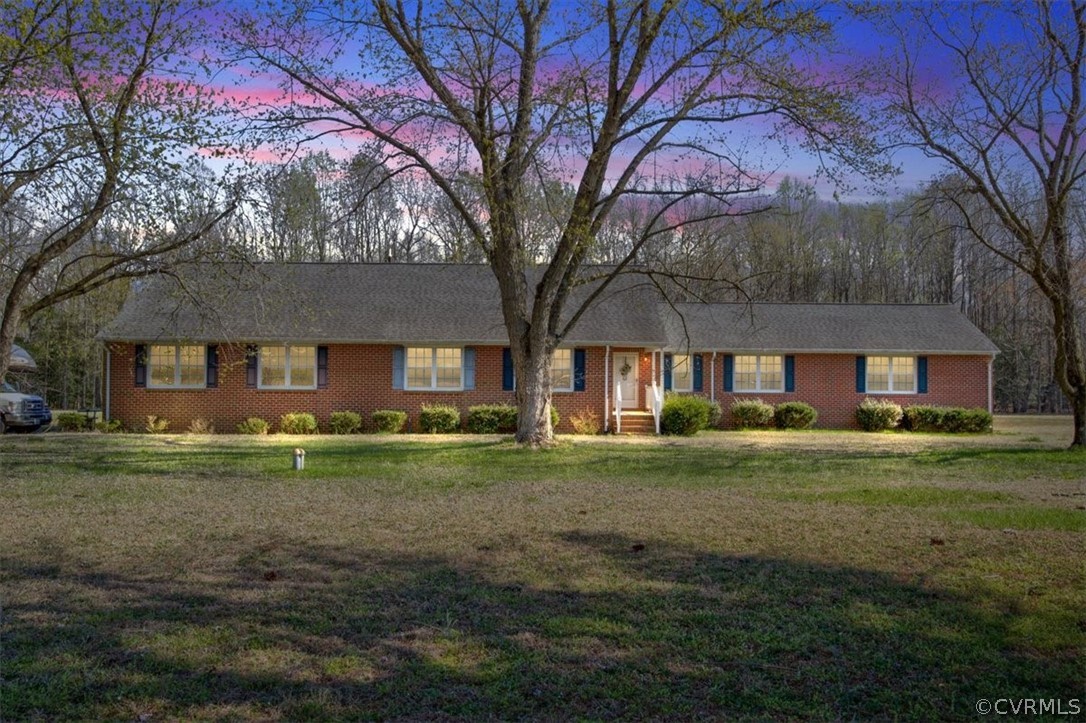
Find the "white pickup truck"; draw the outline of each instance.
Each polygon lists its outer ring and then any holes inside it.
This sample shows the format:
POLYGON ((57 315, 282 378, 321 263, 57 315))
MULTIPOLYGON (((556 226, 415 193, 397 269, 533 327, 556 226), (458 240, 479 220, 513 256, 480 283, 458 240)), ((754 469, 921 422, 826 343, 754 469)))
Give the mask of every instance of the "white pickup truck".
MULTIPOLYGON (((7 382, 0 381, 0 435, 11 428, 27 431, 36 431, 50 425, 52 421, 52 413, 43 399, 39 396, 24 394, 7 382)), ((8 370, 17 371, 33 371, 37 369, 36 361, 23 349, 15 344, 12 349, 8 370)))
POLYGON ((22 394, 17 389, 7 382, 0 382, 0 435, 10 429, 18 429, 28 431, 36 431, 52 423, 52 413, 41 397, 33 395, 22 394))

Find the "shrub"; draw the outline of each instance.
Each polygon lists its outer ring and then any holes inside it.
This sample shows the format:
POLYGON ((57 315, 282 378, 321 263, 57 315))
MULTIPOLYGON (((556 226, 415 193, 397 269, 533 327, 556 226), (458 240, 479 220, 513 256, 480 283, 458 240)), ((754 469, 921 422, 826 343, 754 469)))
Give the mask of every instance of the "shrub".
POLYGON ((195 418, 190 424, 187 431, 191 434, 212 434, 215 432, 214 425, 208 420, 204 418, 195 418))
POLYGON ((983 408, 974 408, 970 409, 961 409, 957 429, 947 429, 951 431, 966 433, 984 433, 992 431, 993 419, 993 415, 983 408))
POLYGON ((888 400, 865 398, 856 411, 856 418, 859 425, 864 431, 875 432, 895 428, 902 419, 903 413, 901 406, 888 400))
POLYGON ((375 430, 378 433, 394 434, 402 431, 406 425, 407 417, 407 413, 402 411, 394 410, 377 410, 372 413, 372 418, 375 430))
POLYGON ((112 433, 119 433, 125 431, 121 421, 115 419, 113 420, 102 420, 95 423, 94 427, 97 432, 109 434, 112 433))
POLYGON ((60 431, 68 432, 85 431, 87 428, 87 418, 85 414, 78 412, 58 412, 54 418, 54 423, 60 431))
POLYGON ((419 414, 419 423, 420 431, 427 433, 453 433, 458 431, 460 427, 460 411, 454 407, 445 405, 424 405, 419 414))
POLYGON ((239 434, 254 435, 264 435, 268 434, 270 425, 263 419, 254 417, 250 417, 237 425, 236 429, 239 434))
POLYGON ((516 430, 518 416, 516 407, 508 404, 475 405, 469 408, 466 423, 467 430, 472 433, 481 434, 510 433, 516 430))
POLYGON ((740 399, 732 403, 731 412, 734 425, 737 429, 764 428, 772 425, 774 421, 774 410, 773 406, 764 402, 760 399, 740 399))
POLYGON ((925 432, 942 431, 945 425, 947 408, 928 405, 916 405, 904 407, 901 425, 905 430, 925 432))
POLYGON ((599 417, 591 409, 586 409, 571 415, 570 420, 571 425, 575 434, 582 435, 595 435, 599 433, 600 429, 600 424, 599 417))
POLYGON ((331 413, 329 421, 329 428, 333 434, 351 434, 356 433, 361 429, 362 421, 361 415, 355 412, 349 411, 337 411, 331 413))
POLYGON ((778 429, 808 429, 814 426, 817 419, 817 412, 810 404, 795 401, 778 404, 774 409, 774 420, 778 429))
POLYGON ((312 434, 316 434, 318 430, 318 425, 315 417, 312 413, 292 412, 281 416, 279 423, 279 432, 286 434, 296 434, 301 435, 312 434))
POLYGON ((160 434, 166 432, 169 426, 169 420, 155 415, 147 415, 144 428, 147 433, 154 434, 160 434))
POLYGON ((723 419, 723 411, 720 403, 715 401, 710 401, 709 418, 708 424, 710 428, 718 428, 721 426, 723 419))
POLYGON ((552 428, 555 429, 557 428, 560 422, 560 415, 556 408, 555 409, 552 405, 551 410, 551 420, 552 428))
POLYGON ((711 410, 711 403, 702 397, 685 395, 670 395, 665 398, 661 415, 661 433, 674 435, 691 436, 708 427, 711 410))
POLYGON ((914 405, 903 409, 902 427, 911 431, 963 433, 977 433, 991 431, 992 415, 982 408, 970 409, 955 407, 941 407, 929 405, 914 405))

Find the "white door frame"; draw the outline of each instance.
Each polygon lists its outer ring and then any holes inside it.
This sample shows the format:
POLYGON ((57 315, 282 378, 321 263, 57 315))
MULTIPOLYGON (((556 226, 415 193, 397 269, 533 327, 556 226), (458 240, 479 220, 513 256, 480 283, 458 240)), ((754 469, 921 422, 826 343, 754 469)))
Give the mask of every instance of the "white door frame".
POLYGON ((613 356, 612 369, 616 386, 623 383, 621 372, 622 366, 628 361, 631 367, 623 388, 624 393, 621 408, 625 410, 639 408, 639 368, 640 356, 639 352, 622 352, 612 352, 613 356), (629 396, 625 393, 628 388, 633 392, 629 396))

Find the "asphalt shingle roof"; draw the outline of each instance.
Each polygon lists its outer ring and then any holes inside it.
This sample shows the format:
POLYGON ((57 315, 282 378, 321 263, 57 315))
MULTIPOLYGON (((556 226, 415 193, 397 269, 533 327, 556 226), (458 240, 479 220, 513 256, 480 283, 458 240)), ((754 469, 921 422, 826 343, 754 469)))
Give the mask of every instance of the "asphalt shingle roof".
MULTIPOLYGON (((508 344, 496 279, 488 266, 444 264, 263 264, 208 267, 205 274, 180 282, 168 277, 149 280, 133 292, 116 319, 98 336, 104 341, 164 340, 271 342, 275 341, 381 343, 508 344)), ((653 299, 633 277, 615 281, 601 296, 602 300, 582 317, 566 341, 570 343, 657 345, 663 337, 663 323, 653 299)), ((593 288, 589 285, 575 288, 569 310, 593 288)))
POLYGON ((952 305, 876 304, 821 304, 775 303, 723 304, 678 304, 663 311, 670 347, 678 349, 689 347, 696 350, 846 352, 919 352, 961 354, 995 354, 999 349, 952 305))
MULTIPOLYGON (((486 265, 406 264, 262 264, 204 267, 198 275, 181 281, 166 277, 143 281, 130 295, 119 315, 98 337, 104 341, 144 341, 346 343, 507 344, 497 283, 486 265)), ((944 305, 802 304, 664 304, 656 290, 635 276, 619 277, 584 316, 564 342, 578 344, 666 347, 673 350, 907 352, 993 354, 999 350, 953 306, 944 305)), ((592 284, 576 288, 567 309, 575 309, 592 284)))

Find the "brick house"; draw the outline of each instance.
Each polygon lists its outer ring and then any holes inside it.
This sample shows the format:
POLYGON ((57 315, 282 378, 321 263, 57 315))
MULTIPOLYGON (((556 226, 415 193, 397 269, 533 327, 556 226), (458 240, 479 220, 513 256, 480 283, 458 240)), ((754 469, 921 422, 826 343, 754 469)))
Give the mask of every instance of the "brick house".
MULTIPOLYGON (((275 422, 287 411, 312 411, 325 426, 332 411, 349 410, 368 416, 376 409, 406 410, 412 430, 423 404, 446 403, 462 410, 483 403, 513 402, 515 384, 495 278, 487 266, 431 264, 268 264, 208 268, 197 279, 154 279, 136 287, 117 317, 98 337, 105 343, 105 415, 137 428, 150 413, 170 420, 171 429, 184 430, 194 418, 207 419, 224 432, 251 415, 275 422)), ((611 429, 642 424, 656 389, 703 395, 728 408, 735 398, 759 397, 773 403, 788 400, 807 401, 819 411, 819 427, 852 427, 855 407, 867 396, 917 403, 991 408, 992 360, 998 349, 956 309, 946 305, 665 303, 656 290, 632 276, 619 278, 582 317, 556 353, 553 365, 553 404, 562 416, 558 431, 569 431, 569 415, 590 409, 611 429)), ((588 283, 574 291, 570 309, 593 288, 588 283)))

